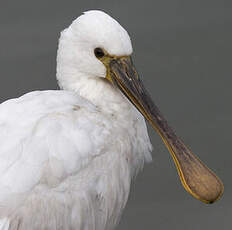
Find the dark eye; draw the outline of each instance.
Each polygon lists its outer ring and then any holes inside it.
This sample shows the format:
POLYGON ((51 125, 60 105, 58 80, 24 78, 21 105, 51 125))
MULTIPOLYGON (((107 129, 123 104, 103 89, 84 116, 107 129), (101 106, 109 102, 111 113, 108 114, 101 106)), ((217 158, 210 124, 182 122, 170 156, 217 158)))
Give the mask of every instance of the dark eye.
POLYGON ((100 48, 95 48, 94 51, 95 55, 97 58, 101 58, 105 55, 103 50, 100 48))

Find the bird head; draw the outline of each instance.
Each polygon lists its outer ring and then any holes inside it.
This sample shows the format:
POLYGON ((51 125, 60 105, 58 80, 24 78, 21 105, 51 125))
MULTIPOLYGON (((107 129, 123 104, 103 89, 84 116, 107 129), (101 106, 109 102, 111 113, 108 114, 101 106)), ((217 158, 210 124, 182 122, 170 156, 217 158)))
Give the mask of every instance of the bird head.
POLYGON ((108 70, 110 60, 116 57, 129 56, 132 54, 132 46, 130 38, 126 30, 115 20, 107 14, 98 10, 92 10, 86 12, 75 20, 72 23, 68 28, 61 32, 61 36, 59 41, 59 45, 57 59, 57 77, 60 84, 62 87, 72 81, 72 84, 79 80, 79 78, 83 76, 86 78, 94 78, 98 77, 105 78, 108 70))
POLYGON ((120 90, 146 119, 159 134, 170 153, 175 163, 182 184, 187 191, 196 198, 206 203, 212 203, 222 195, 223 191, 223 185, 219 178, 195 156, 192 152, 174 132, 160 112, 158 108, 154 103, 144 86, 141 79, 137 73, 132 61, 132 47, 130 38, 127 32, 119 23, 104 12, 95 10, 86 12, 75 20, 68 29, 64 30, 61 34, 59 45, 57 61, 57 77, 61 87, 65 88, 71 84, 76 85, 81 77, 96 78, 104 78, 110 84, 120 90))

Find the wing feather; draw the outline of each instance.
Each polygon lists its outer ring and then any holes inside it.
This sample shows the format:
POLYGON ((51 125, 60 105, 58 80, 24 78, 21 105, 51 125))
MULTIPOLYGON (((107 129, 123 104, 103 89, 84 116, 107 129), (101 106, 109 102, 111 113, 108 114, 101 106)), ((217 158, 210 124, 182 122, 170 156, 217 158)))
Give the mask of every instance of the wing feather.
POLYGON ((87 165, 97 155, 102 153, 100 146, 104 146, 103 141, 105 136, 110 135, 110 130, 108 133, 99 114, 93 105, 73 93, 64 91, 40 91, 27 94, 17 99, 10 100, 0 105, 0 204, 0 211, 11 205, 16 206, 24 197, 38 185, 42 183, 49 187, 53 187, 58 185, 71 175, 76 174, 87 165))

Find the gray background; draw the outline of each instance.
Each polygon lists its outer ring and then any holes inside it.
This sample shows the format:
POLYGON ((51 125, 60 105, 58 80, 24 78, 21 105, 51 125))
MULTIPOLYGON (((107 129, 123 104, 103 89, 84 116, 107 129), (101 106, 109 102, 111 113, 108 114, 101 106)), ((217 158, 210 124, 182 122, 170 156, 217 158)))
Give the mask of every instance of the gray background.
POLYGON ((154 148, 153 154, 154 162, 146 166, 133 185, 129 201, 118 229, 124 230, 161 229, 195 230, 200 229, 231 229, 232 214, 231 201, 231 168, 232 162, 231 139, 231 121, 232 117, 231 98, 232 73, 231 69, 232 39, 232 1, 214 0, 175 0, 133 1, 87 0, 83 1, 27 0, 13 1, 1 0, 0 5, 0 101, 19 96, 29 91, 41 89, 56 89, 55 71, 57 42, 59 32, 84 11, 90 9, 103 9, 118 20, 130 33, 134 47, 134 61, 141 76, 155 101, 177 132, 198 156, 219 175, 224 182, 225 192, 221 200, 212 205, 206 205, 192 198, 181 186, 172 160, 157 134, 149 128, 150 134, 154 148))

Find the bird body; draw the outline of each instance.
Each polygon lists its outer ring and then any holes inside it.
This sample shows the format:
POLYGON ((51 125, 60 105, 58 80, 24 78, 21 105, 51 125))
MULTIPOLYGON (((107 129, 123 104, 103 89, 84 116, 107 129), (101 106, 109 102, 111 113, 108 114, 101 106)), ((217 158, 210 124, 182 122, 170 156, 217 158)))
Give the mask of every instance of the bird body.
POLYGON ((74 92, 64 90, 54 91, 37 91, 26 94, 19 98, 9 100, 0 105, 0 138, 1 142, 0 153, 0 219, 4 227, 9 225, 9 229, 32 229, 57 229, 111 229, 118 221, 128 197, 132 177, 142 167, 145 160, 150 160, 151 145, 148 137, 144 119, 122 95, 118 94, 118 98, 112 97, 106 112, 100 103, 96 105, 74 92))

